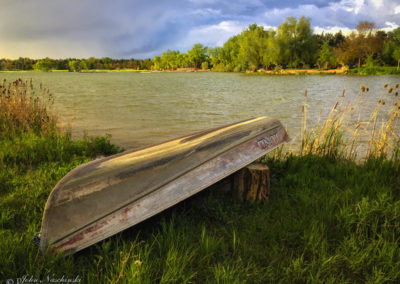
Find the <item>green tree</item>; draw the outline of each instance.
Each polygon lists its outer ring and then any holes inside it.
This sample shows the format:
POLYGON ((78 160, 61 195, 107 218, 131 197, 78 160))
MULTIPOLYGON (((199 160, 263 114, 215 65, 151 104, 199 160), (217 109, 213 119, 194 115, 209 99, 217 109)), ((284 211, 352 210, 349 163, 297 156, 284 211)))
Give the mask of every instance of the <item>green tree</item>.
POLYGON ((271 29, 268 36, 265 40, 265 46, 262 51, 262 64, 267 68, 265 69, 270 69, 270 67, 274 65, 278 65, 279 56, 280 52, 280 48, 278 43, 275 37, 275 32, 271 29))
POLYGON ((397 59, 397 70, 399 70, 400 66, 400 46, 399 46, 395 48, 393 52, 393 57, 396 61, 397 59))
POLYGON ((80 60, 79 65, 79 69, 82 70, 87 70, 89 69, 89 65, 87 61, 85 59, 81 59, 83 60, 80 60))
POLYGON ((317 45, 317 40, 313 35, 310 24, 310 20, 302 16, 299 21, 293 17, 288 17, 285 22, 278 26, 277 31, 277 38, 280 49, 279 62, 281 65, 295 68, 301 66, 306 67, 314 64, 318 46, 317 45))
POLYGON ((113 68, 113 60, 111 58, 107 57, 103 57, 101 60, 101 61, 103 65, 104 69, 112 70, 113 68))
POLYGON ((68 63, 68 67, 69 71, 75 72, 79 72, 81 67, 80 62, 76 60, 70 60, 68 63))
POLYGON ((399 69, 399 67, 400 61, 399 63, 399 58, 400 40, 400 27, 388 33, 387 38, 382 56, 385 63, 389 64, 390 65, 397 65, 399 69))
POLYGON ((319 56, 317 62, 319 66, 319 68, 323 68, 326 69, 334 66, 336 62, 335 57, 333 53, 333 49, 330 45, 328 40, 326 40, 323 44, 319 52, 319 56))
POLYGON ((192 48, 192 49, 187 52, 189 61, 192 67, 199 68, 200 68, 202 62, 206 61, 206 48, 201 44, 194 44, 192 48))
POLYGON ((161 69, 176 69, 178 66, 178 57, 179 51, 172 51, 168 49, 168 50, 162 53, 160 65, 161 69))
POLYGON ((234 66, 238 66, 239 64, 238 60, 238 56, 240 49, 239 41, 240 37, 240 35, 239 35, 231 37, 227 42, 225 42, 219 55, 221 58, 220 62, 224 65, 224 71, 232 71, 234 66))
POLYGON ((202 70, 208 70, 209 69, 209 65, 207 61, 203 61, 205 62, 202 62, 201 67, 202 70))
POLYGON ((185 53, 178 53, 177 56, 177 60, 176 58, 178 66, 178 67, 185 68, 189 67, 189 62, 188 55, 185 53))
POLYGON ((161 69, 160 64, 161 66, 161 57, 159 56, 155 56, 152 61, 152 69, 159 70, 161 69))
POLYGON ((216 66, 221 62, 221 59, 222 47, 216 47, 214 48, 207 48, 206 53, 210 63, 211 67, 216 66))
POLYGON ((33 66, 33 69, 37 71, 42 71, 47 72, 53 69, 53 65, 52 61, 48 58, 42 60, 40 60, 36 62, 33 66))

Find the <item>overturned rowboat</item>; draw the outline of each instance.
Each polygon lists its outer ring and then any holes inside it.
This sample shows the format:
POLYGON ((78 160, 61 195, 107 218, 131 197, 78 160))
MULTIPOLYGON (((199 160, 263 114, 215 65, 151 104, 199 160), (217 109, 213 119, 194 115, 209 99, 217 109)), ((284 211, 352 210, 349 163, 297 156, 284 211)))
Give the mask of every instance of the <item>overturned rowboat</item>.
POLYGON ((78 167, 70 172, 59 182, 51 193, 46 204, 42 224, 40 239, 40 246, 42 250, 48 249, 61 251, 67 254, 74 253, 132 226, 174 205, 251 163, 289 139, 285 129, 278 120, 265 117, 261 117, 198 133, 139 150, 126 152, 87 163, 78 167))

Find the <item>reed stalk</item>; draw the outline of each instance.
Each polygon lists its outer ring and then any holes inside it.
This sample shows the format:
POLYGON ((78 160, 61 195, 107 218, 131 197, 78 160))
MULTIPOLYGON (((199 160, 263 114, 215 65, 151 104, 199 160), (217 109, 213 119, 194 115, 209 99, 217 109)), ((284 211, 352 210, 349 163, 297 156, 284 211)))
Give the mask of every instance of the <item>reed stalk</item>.
POLYGON ((370 88, 361 85, 361 91, 355 99, 349 103, 345 103, 344 97, 345 89, 335 104, 324 121, 311 128, 307 128, 307 106, 306 95, 302 108, 303 117, 302 122, 300 154, 304 156, 309 154, 327 156, 337 159, 344 159, 353 160, 357 158, 366 160, 371 158, 392 157, 398 157, 400 125, 400 100, 398 96, 398 91, 399 83, 394 86, 389 88, 385 87, 376 104, 369 115, 365 113, 363 107, 367 105, 372 95, 368 93, 370 88), (362 145, 366 145, 366 149, 359 149, 365 146, 362 145), (367 143, 362 141, 368 139, 367 143))

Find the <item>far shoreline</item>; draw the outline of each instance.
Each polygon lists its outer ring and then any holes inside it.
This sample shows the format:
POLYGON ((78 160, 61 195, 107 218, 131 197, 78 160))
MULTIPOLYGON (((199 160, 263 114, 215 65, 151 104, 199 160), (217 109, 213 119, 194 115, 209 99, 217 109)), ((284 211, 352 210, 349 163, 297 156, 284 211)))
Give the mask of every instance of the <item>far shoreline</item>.
POLYGON ((256 71, 242 71, 238 72, 232 71, 218 71, 210 69, 190 68, 181 68, 165 70, 150 70, 142 69, 144 70, 130 69, 99 69, 75 71, 63 70, 50 70, 46 71, 30 70, 0 70, 0 73, 62 73, 66 72, 75 73, 122 73, 126 72, 139 73, 184 73, 205 72, 228 73, 240 73, 248 75, 299 75, 400 75, 400 71, 395 67, 364 67, 351 69, 343 67, 342 68, 332 69, 315 69, 311 68, 305 69, 286 69, 270 70, 260 69, 256 71))

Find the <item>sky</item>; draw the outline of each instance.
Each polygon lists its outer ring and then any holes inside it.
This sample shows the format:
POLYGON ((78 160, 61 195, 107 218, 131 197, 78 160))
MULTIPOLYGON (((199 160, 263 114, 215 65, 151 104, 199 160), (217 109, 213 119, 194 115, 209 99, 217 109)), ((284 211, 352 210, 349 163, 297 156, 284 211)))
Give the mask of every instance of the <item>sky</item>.
POLYGON ((377 28, 387 31, 400 26, 400 0, 307 0, 301 1, 291 0, 137 0, 0 0, 0 58, 16 58, 20 57, 41 58, 86 58, 90 57, 135 58, 139 59, 150 58, 168 49, 186 52, 197 42, 209 47, 220 46, 232 36, 241 32, 253 23, 270 28, 275 28, 291 15, 297 18, 303 16, 310 18, 315 33, 342 31, 346 33, 352 29, 361 21, 373 21, 377 28))

